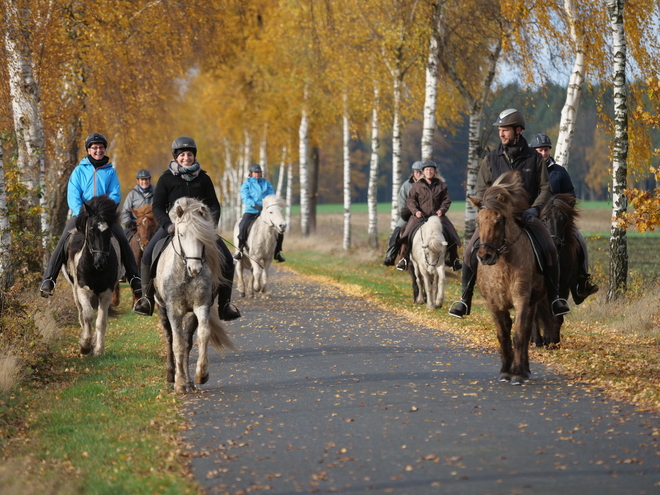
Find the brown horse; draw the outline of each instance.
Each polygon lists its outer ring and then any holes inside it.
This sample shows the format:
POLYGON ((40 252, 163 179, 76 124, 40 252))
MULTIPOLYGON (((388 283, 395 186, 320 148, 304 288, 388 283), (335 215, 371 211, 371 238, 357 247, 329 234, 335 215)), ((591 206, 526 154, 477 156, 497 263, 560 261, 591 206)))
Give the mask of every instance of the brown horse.
POLYGON ((528 208, 528 196, 523 187, 518 172, 509 172, 501 177, 485 191, 482 199, 468 198, 479 209, 477 221, 481 243, 475 245, 480 266, 477 271, 477 285, 495 322, 501 355, 500 381, 510 381, 514 385, 520 385, 531 376, 529 365, 528 349, 538 303, 547 297, 543 275, 537 265, 531 240, 519 223, 523 211, 528 208), (511 308, 515 310, 516 317, 513 325, 510 313, 511 308), (513 349, 511 343, 513 326, 513 349))
MULTIPOLYGON (((143 252, 150 240, 155 234, 158 228, 158 224, 152 211, 152 205, 143 205, 136 209, 131 209, 136 219, 136 231, 130 238, 129 243, 138 267, 140 266, 143 252)), ((120 301, 119 283, 114 289, 112 304, 114 306, 118 306, 120 301)), ((133 305, 137 299, 133 295, 133 305)))
MULTIPOLYGON (((579 214, 575 208, 575 196, 566 194, 557 194, 551 198, 542 211, 540 217, 541 221, 545 224, 557 248, 560 270, 559 290, 558 294, 560 298, 567 299, 572 292, 574 301, 581 301, 575 293, 577 285, 579 261, 578 257, 579 243, 575 235, 576 223, 579 214)), ((561 339, 560 331, 564 321, 564 316, 553 317, 547 299, 539 302, 536 324, 532 334, 532 341, 537 347, 546 346, 558 346, 561 339)))

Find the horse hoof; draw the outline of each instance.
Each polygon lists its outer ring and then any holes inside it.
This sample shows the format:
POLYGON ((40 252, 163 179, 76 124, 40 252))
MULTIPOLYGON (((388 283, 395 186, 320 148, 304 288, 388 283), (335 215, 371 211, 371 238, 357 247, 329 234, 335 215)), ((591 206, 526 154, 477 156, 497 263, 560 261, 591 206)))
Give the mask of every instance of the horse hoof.
POLYGON ((499 375, 498 380, 498 381, 503 382, 508 382, 511 380, 511 376, 509 374, 503 373, 499 375))
POLYGON ((199 375, 196 375, 195 379, 198 384, 206 384, 209 379, 209 373, 206 373, 206 374, 200 377, 199 375))
POLYGON ((516 376, 511 379, 511 385, 523 385, 525 381, 523 377, 521 376, 516 376))
POLYGON ((175 392, 179 394, 186 394, 187 392, 186 387, 182 385, 175 385, 174 388, 175 392))
POLYGON ((245 293, 243 292, 241 292, 239 293, 240 297, 244 298, 245 297, 245 293))

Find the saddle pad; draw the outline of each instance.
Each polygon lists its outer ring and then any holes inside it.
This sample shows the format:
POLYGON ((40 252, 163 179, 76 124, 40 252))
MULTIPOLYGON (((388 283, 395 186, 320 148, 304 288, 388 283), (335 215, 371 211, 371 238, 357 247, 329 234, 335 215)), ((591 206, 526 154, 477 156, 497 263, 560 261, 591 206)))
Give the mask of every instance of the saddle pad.
POLYGON ((172 235, 167 235, 167 236, 159 240, 156 244, 152 253, 152 257, 151 270, 152 276, 155 275, 158 260, 162 252, 167 245, 171 241, 172 235))

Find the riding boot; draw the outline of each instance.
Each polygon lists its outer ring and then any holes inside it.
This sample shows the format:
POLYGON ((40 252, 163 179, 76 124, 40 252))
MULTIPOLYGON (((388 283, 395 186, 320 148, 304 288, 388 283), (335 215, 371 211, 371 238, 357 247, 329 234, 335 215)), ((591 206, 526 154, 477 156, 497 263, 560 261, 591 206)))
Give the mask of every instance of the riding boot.
POLYGON ((388 248, 385 254, 383 265, 388 266, 393 266, 400 247, 398 242, 400 227, 396 227, 393 231, 388 243, 388 248))
POLYGON ((237 249, 235 253, 232 255, 234 260, 240 261, 242 258, 242 250, 243 250, 245 246, 244 242, 243 242, 239 240, 239 244, 237 249))
POLYGON ((228 279, 225 283, 221 284, 218 290, 218 314, 221 320, 228 321, 234 320, 241 317, 240 311, 231 303, 232 279, 228 279))
POLYGON ((47 298, 52 295, 55 287, 57 278, 66 258, 66 248, 70 235, 69 229, 66 228, 54 250, 51 256, 40 287, 40 293, 42 297, 47 298))
POLYGON ((147 316, 151 316, 153 313, 155 305, 155 288, 151 274, 151 267, 142 263, 141 266, 141 282, 142 286, 141 289, 143 296, 137 300, 133 308, 133 312, 140 315, 147 316))
POLYGON ((545 283, 548 300, 550 304, 553 315, 558 316, 566 314, 570 312, 570 309, 566 300, 558 296, 559 267, 556 265, 550 266, 546 265, 544 272, 545 283))
POLYGON ((278 262, 279 263, 286 262, 285 258, 281 255, 284 234, 278 234, 274 254, 274 260, 278 262))
POLYGON ((113 235, 117 240, 120 246, 120 252, 121 260, 126 272, 126 280, 128 280, 132 291, 135 296, 139 298, 142 296, 142 283, 136 262, 125 234, 119 223, 115 223, 111 227, 113 235))
POLYGON ((448 266, 452 267, 453 271, 458 271, 462 269, 462 264, 458 255, 458 247, 454 244, 448 249, 449 255, 449 261, 448 266))
POLYGON ((449 310, 450 315, 458 318, 462 318, 469 315, 471 311, 471 303, 476 282, 476 262, 473 270, 472 263, 462 265, 462 295, 460 300, 453 302, 449 310))

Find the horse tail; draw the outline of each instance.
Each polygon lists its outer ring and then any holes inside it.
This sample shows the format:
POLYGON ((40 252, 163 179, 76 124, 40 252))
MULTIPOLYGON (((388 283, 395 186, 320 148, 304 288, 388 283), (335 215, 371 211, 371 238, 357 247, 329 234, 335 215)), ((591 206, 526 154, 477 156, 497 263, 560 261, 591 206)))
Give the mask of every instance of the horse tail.
POLYGON ((217 351, 221 352, 225 350, 235 350, 235 346, 229 337, 227 329, 220 319, 217 310, 217 305, 213 305, 210 310, 210 314, 209 325, 211 330, 210 339, 210 343, 217 351))

